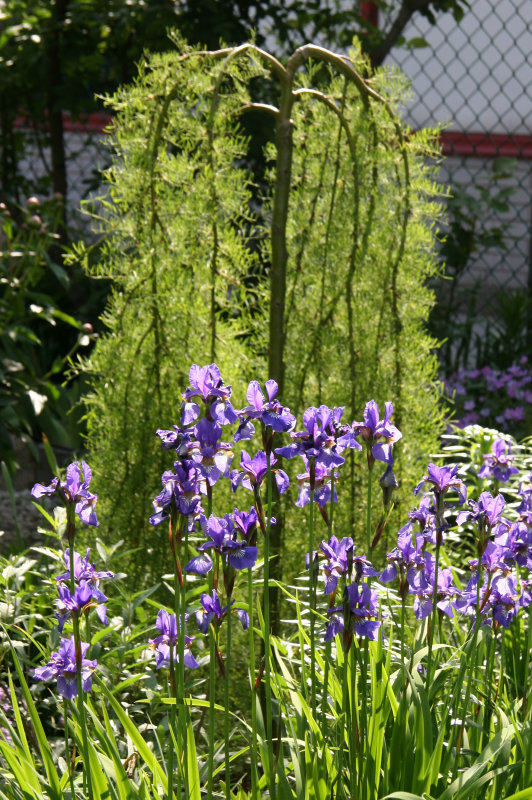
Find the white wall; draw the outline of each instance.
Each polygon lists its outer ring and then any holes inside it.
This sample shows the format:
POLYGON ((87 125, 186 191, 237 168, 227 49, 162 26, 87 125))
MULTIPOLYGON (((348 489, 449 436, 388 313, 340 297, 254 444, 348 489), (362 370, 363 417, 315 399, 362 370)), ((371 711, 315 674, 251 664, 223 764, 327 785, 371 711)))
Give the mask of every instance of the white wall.
POLYGON ((408 121, 413 127, 429 126, 437 122, 451 122, 450 130, 532 134, 532 0, 471 0, 470 8, 458 24, 449 12, 438 16, 435 27, 418 14, 404 32, 407 40, 421 35, 428 43, 430 47, 411 50, 395 48, 387 63, 399 65, 413 82, 414 98, 408 109, 408 121))

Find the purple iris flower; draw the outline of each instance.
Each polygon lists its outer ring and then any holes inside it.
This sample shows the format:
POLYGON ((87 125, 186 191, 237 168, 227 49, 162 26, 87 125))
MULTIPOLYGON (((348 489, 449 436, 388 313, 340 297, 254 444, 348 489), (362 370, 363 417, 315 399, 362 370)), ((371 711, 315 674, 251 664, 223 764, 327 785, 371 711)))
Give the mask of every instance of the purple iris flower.
POLYGON ((532 525, 519 521, 511 525, 509 529, 498 535, 494 539, 494 543, 506 549, 505 561, 510 562, 515 561, 519 566, 532 571, 532 525))
MULTIPOLYGON (((314 500, 320 508, 324 508, 330 501, 331 495, 331 471, 320 462, 317 462, 314 466, 314 500)), ((311 472, 309 463, 307 458, 303 455, 303 460, 307 471, 297 475, 299 490, 298 498, 295 505, 301 508, 310 503, 311 489, 311 472)), ((337 502, 336 490, 334 490, 333 501, 337 502)), ((337 474, 334 475, 336 480, 337 474)))
POLYGON ((402 438, 402 434, 397 427, 392 424, 390 420, 394 410, 392 402, 386 402, 384 419, 380 420, 378 404, 372 399, 365 406, 362 422, 353 422, 353 431, 358 432, 368 448, 368 460, 370 452, 372 459, 388 463, 392 462, 392 445, 402 438))
POLYGON ((520 581, 521 595, 519 601, 519 605, 523 608, 528 608, 532 603, 532 580, 530 579, 520 581))
POLYGON ((193 398, 201 398, 205 402, 207 414, 211 421, 217 422, 221 425, 235 423, 238 418, 230 402, 231 386, 225 386, 221 377, 220 371, 216 364, 200 367, 194 363, 189 370, 189 386, 183 395, 181 424, 187 426, 196 421, 200 414, 200 408, 193 398))
POLYGON ((472 575, 465 589, 460 592, 453 604, 454 609, 461 614, 465 614, 471 616, 475 615, 477 610, 477 601, 479 601, 480 612, 484 617, 487 610, 488 612, 490 607, 486 608, 491 590, 486 579, 483 586, 477 593, 477 588, 479 581, 479 573, 475 571, 472 575))
POLYGON ((500 535, 509 528, 510 524, 508 520, 501 516, 505 506, 505 498, 500 493, 493 498, 492 494, 486 491, 481 493, 477 502, 469 500, 470 510, 461 511, 457 516, 456 520, 458 525, 462 525, 465 521, 471 520, 483 525, 488 529, 488 533, 495 532, 500 535))
POLYGON ((199 466, 190 462, 175 461, 174 466, 174 471, 168 470, 164 472, 161 479, 163 490, 153 499, 154 514, 150 516, 149 523, 155 526, 159 524, 170 516, 173 508, 184 516, 189 517, 189 531, 194 528, 194 520, 201 512, 201 503, 200 492, 205 493, 204 485, 205 479, 199 466))
POLYGON ((73 462, 66 468, 66 481, 61 481, 55 476, 50 485, 45 486, 36 482, 31 491, 31 495, 36 498, 40 498, 46 495, 50 496, 56 493, 60 496, 64 503, 68 505, 74 505, 74 510, 82 522, 89 525, 99 526, 94 508, 97 501, 97 495, 90 493, 89 489, 92 473, 87 463, 82 461, 80 466, 79 462, 73 462), (81 474, 83 470, 83 481, 81 474))
POLYGON ((473 574, 463 595, 455 604, 456 609, 462 613, 473 615, 477 614, 477 593, 479 600, 479 608, 482 624, 489 624, 488 613, 492 615, 494 623, 507 628, 517 614, 522 604, 523 595, 519 595, 515 576, 510 569, 506 568, 496 574, 492 573, 493 577, 486 575, 481 590, 477 592, 478 578, 478 571, 473 574))
POLYGON ((249 512, 240 511, 235 507, 232 518, 235 528, 237 529, 247 542, 252 543, 256 537, 258 522, 258 518, 256 510, 252 505, 249 512))
POLYGON ((108 599, 100 590, 92 586, 90 582, 85 580, 81 580, 72 595, 69 587, 63 583, 59 583, 58 588, 59 597, 55 602, 58 610, 55 615, 58 621, 59 634, 63 630, 65 622, 69 617, 74 615, 78 616, 83 612, 88 612, 91 608, 95 608, 99 619, 105 627, 108 623, 107 610, 105 603, 108 599))
POLYGON ((425 542, 436 543, 436 521, 435 508, 431 498, 428 494, 424 494, 421 499, 418 507, 408 512, 408 515, 412 522, 417 522, 425 542))
POLYGON ((178 456, 184 457, 187 452, 187 445, 193 438, 190 430, 184 430, 173 424, 172 430, 157 429, 156 434, 161 442, 161 449, 166 450, 175 449, 178 456))
POLYGON ((521 483, 518 492, 518 494, 522 499, 517 511, 522 519, 532 526, 532 470, 526 483, 521 483))
POLYGON ((343 633, 344 629, 344 623, 343 616, 340 612, 342 607, 336 607, 336 608, 328 610, 329 621, 325 632, 324 641, 327 642, 333 640, 337 634, 343 633))
MULTIPOLYGON (((93 593, 93 598, 98 602, 103 602, 102 598, 105 597, 98 588, 100 579, 114 578, 114 573, 110 571, 97 571, 92 563, 89 562, 90 548, 87 548, 85 556, 82 558, 78 552, 74 551, 73 555, 74 579, 78 584, 81 581, 86 581, 89 585, 93 593)), ((65 582, 69 581, 71 577, 70 568, 70 549, 66 548, 63 559, 67 568, 65 572, 56 577, 57 582, 65 582)))
MULTIPOLYGON (((69 639, 61 639, 59 651, 52 654, 49 662, 45 666, 37 668, 31 671, 32 676, 38 680, 50 680, 57 677, 57 688, 60 695, 70 700, 74 699, 78 695, 77 678, 76 653, 74 635, 69 639)), ((84 658, 90 645, 81 641, 81 678, 82 690, 87 693, 92 687, 92 674, 97 666, 97 661, 84 658)))
MULTIPOLYGON (((491 575, 495 574, 499 572, 508 570, 507 556, 508 552, 506 548, 499 545, 492 541, 488 541, 481 558, 481 564, 485 572, 491 575)), ((470 559, 469 561, 471 568, 476 569, 478 565, 478 559, 470 559)))
POLYGON ((518 615, 520 605, 518 593, 513 596, 506 595, 500 597, 495 588, 491 600, 492 612, 494 622, 506 628, 508 628, 513 619, 518 615))
MULTIPOLYGON (((204 593, 200 597, 201 608, 195 612, 198 628, 203 634, 207 633, 210 624, 213 623, 219 626, 222 622, 227 613, 227 606, 222 607, 217 592, 214 588, 211 595, 204 593)), ((247 613, 244 609, 236 608, 230 611, 236 613, 241 623, 243 629, 246 630, 249 626, 249 617, 247 613)), ((232 606, 235 601, 231 601, 232 606)))
MULTIPOLYGON (((164 609, 160 609, 157 616, 156 626, 161 635, 149 640, 150 647, 155 651, 156 665, 156 669, 168 666, 170 662, 170 648, 172 648, 174 661, 179 662, 179 655, 176 651, 176 647, 178 640, 178 628, 175 614, 170 614, 164 609)), ((183 662, 186 666, 192 669, 198 668, 199 665, 190 651, 190 646, 195 638, 184 635, 184 640, 185 648, 183 662)), ((185 616, 185 625, 188 619, 187 613, 185 616)))
POLYGON ((492 444, 491 453, 483 455, 483 465, 478 473, 478 477, 483 478, 492 478, 499 482, 505 482, 509 480, 512 474, 518 474, 518 469, 512 465, 514 458, 510 455, 511 449, 510 444, 500 437, 492 444))
POLYGON ((428 465, 428 474, 423 477, 413 492, 417 495, 423 486, 428 483, 432 488, 437 497, 446 494, 449 490, 454 490, 458 493, 460 504, 462 504, 466 501, 467 493, 466 487, 461 479, 457 477, 458 469, 458 465, 439 467, 431 462, 428 465))
POLYGON ((200 519, 205 534, 209 537, 210 541, 201 544, 198 548, 201 554, 192 559, 186 566, 183 571, 204 575, 212 569, 213 564, 212 560, 206 551, 212 548, 221 555, 224 564, 228 564, 236 570, 252 568, 256 561, 258 553, 257 547, 250 547, 246 543, 237 541, 234 537, 232 520, 225 518, 219 518, 211 515, 208 520, 204 517, 200 519))
POLYGON ((387 564, 380 577, 381 583, 388 583, 392 581, 399 575, 401 589, 406 586, 405 579, 408 572, 412 570, 416 571, 419 566, 424 566, 422 552, 422 548, 425 542, 423 535, 420 533, 413 534, 413 527, 412 523, 407 523, 399 532, 397 542, 397 547, 386 555, 387 564))
POLYGON ((107 610, 105 604, 107 597, 99 588, 99 580, 114 577, 114 573, 109 571, 97 571, 89 561, 90 548, 87 548, 85 557, 81 558, 80 553, 73 552, 75 590, 73 596, 67 583, 70 579, 70 549, 66 550, 63 558, 68 570, 57 576, 59 598, 55 601, 58 608, 56 615, 58 622, 59 632, 62 632, 65 622, 71 614, 79 614, 83 611, 88 611, 92 608, 96 608, 97 615, 104 625, 108 625, 107 610))
POLYGON ((352 583, 344 587, 343 605, 329 610, 330 621, 325 634, 325 641, 332 639, 336 633, 343 633, 345 651, 349 649, 352 635, 363 636, 375 641, 381 622, 378 617, 378 597, 376 591, 367 584, 352 583), (342 618, 339 612, 343 612, 342 618))
POLYGON ((260 420, 265 427, 271 427, 274 432, 283 433, 293 430, 296 420, 295 416, 275 398, 278 390, 278 384, 271 379, 265 382, 267 401, 258 381, 254 380, 249 383, 247 391, 247 400, 250 405, 237 412, 240 419, 239 427, 234 437, 235 441, 252 438, 255 430, 251 420, 260 420))
POLYGON ((212 487, 221 477, 226 476, 233 456, 232 445, 220 441, 222 430, 221 426, 202 417, 193 430, 197 440, 190 440, 186 447, 189 459, 199 467, 201 473, 212 487))
MULTIPOLYGON (((409 587, 409 593, 415 595, 414 606, 414 614, 417 619, 424 619, 430 614, 433 608, 433 598, 435 587, 435 559, 430 553, 424 553, 423 562, 408 571, 407 576, 409 587)), ((436 592, 436 608, 448 616, 453 616, 454 602, 459 593, 459 589, 454 584, 450 568, 438 569, 436 592)))
POLYGON ((320 464, 326 468, 332 468, 342 465, 345 460, 339 453, 347 447, 361 449, 360 445, 356 440, 353 431, 338 437, 340 419, 344 408, 336 408, 332 409, 322 404, 319 408, 313 407, 307 408, 303 415, 303 422, 305 430, 291 433, 292 444, 274 450, 277 454, 289 459, 299 455, 305 457, 307 463, 320 464))
MULTIPOLYGON (((231 481, 234 492, 240 483, 246 488, 253 491, 263 483, 267 475, 267 457, 265 451, 259 451, 253 458, 244 450, 241 451, 241 470, 236 469, 231 471, 231 481)), ((271 469, 276 482, 279 493, 282 494, 289 487, 289 479, 286 473, 282 469, 271 469)), ((277 461, 273 455, 269 459, 271 468, 277 461)))
POLYGON ((370 619, 376 617, 378 613, 378 596, 376 591, 367 584, 352 583, 346 587, 346 591, 349 598, 349 608, 353 616, 352 620, 354 633, 360 636, 365 636, 370 639, 376 640, 381 621, 377 619, 370 619))
POLYGON ((352 537, 344 537, 339 541, 336 536, 332 535, 328 542, 322 541, 318 551, 328 560, 323 568, 325 582, 324 593, 329 595, 336 591, 339 578, 351 577, 353 560, 354 544, 352 537))

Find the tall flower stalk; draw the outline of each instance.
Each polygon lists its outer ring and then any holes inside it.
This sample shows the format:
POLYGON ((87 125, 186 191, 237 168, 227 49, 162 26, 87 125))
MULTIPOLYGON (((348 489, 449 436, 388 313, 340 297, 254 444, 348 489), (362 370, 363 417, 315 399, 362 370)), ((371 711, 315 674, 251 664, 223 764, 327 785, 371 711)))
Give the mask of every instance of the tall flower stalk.
MULTIPOLYGON (((92 474, 89 465, 84 462, 72 462, 66 469, 66 481, 54 476, 50 485, 35 484, 31 492, 32 496, 38 499, 44 496, 58 496, 66 509, 66 530, 69 547, 64 557, 69 571, 57 577, 59 598, 56 602, 59 610, 56 614, 60 634, 67 619, 72 621, 73 634, 70 640, 62 639, 59 650, 47 665, 33 671, 34 677, 45 680, 57 676, 59 693, 66 699, 77 697, 77 701, 81 732, 84 769, 83 778, 90 800, 94 797, 89 757, 87 725, 84 698, 84 693, 92 688, 92 673, 97 665, 95 660, 90 660, 85 657, 90 644, 81 641, 80 617, 83 612, 88 614, 93 606, 98 607, 98 615, 103 623, 107 625, 107 616, 104 601, 108 598, 97 588, 100 577, 114 577, 110 572, 98 573, 88 561, 89 550, 84 559, 73 550, 76 533, 76 516, 87 525, 98 526, 95 508, 97 496, 89 491, 92 474)), ((64 724, 68 727, 68 717, 64 724)))

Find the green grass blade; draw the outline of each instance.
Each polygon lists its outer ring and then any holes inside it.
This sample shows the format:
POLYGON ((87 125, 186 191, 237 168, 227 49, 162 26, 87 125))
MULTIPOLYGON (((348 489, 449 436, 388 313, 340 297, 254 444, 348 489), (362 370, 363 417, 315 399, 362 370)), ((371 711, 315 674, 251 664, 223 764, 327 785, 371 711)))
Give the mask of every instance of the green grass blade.
POLYGON ((24 727, 22 720, 14 686, 12 679, 11 671, 8 669, 8 678, 11 702, 19 737, 28 761, 34 766, 33 758, 28 744, 24 727))
POLYGON ((505 746, 511 735, 511 726, 507 726, 497 733, 480 754, 472 766, 466 770, 449 786, 445 790, 438 800, 466 800, 474 794, 476 786, 480 776, 486 771, 491 761, 496 758, 499 753, 505 746))
POLYGON ((186 756, 188 763, 188 796, 189 800, 201 800, 201 791, 199 770, 193 726, 189 720, 187 727, 187 731, 186 735, 187 745, 187 752, 186 756))
POLYGON ((103 726, 95 710, 91 704, 87 704, 87 708, 98 733, 100 745, 106 749, 104 755, 113 763, 113 773, 107 767, 106 772, 114 777, 118 793, 120 800, 135 800, 138 795, 135 784, 131 782, 126 773, 119 753, 114 740, 114 736, 104 704, 102 703, 101 708, 104 721, 103 726))
POLYGON ((105 696, 124 729, 131 738, 132 742, 139 754, 151 771, 154 779, 159 781, 163 788, 164 793, 168 794, 168 781, 166 776, 154 753, 153 753, 133 722, 125 712, 120 704, 103 683, 102 681, 98 681, 98 685, 100 690, 105 696))
POLYGON ((45 769, 49 787, 48 792, 52 800, 62 800, 62 793, 60 787, 60 780, 45 733, 32 697, 25 679, 17 654, 10 641, 9 643, 10 649, 26 704, 27 709, 29 713, 45 769))
POLYGON ((40 800, 45 797, 44 789, 40 784, 38 776, 33 768, 28 762, 22 749, 18 750, 7 742, 0 740, 0 753, 11 771, 13 778, 22 792, 25 798, 29 800, 40 800))
POLYGON ((506 798, 506 800, 532 800, 532 786, 531 788, 527 788, 520 791, 506 798))

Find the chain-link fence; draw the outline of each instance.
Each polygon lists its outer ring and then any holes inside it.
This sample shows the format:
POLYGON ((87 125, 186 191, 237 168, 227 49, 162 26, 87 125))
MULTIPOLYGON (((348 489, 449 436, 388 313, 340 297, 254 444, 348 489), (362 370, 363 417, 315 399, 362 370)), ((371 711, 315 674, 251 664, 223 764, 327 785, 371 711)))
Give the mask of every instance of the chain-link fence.
MULTIPOLYGON (((72 119, 68 113, 63 113, 64 142, 67 184, 67 213, 68 235, 70 240, 90 236, 90 224, 81 211, 82 203, 101 191, 101 170, 108 164, 110 156, 104 144, 104 129, 111 119, 107 115, 96 113, 82 119, 72 119)), ((26 193, 48 196, 52 191, 52 166, 49 139, 45 130, 29 125, 22 119, 17 122, 17 129, 24 137, 23 154, 18 163, 17 170, 23 178, 26 193)))
MULTIPOLYGON (((457 348, 464 363, 472 358, 471 344, 476 342, 476 360, 487 360, 486 342, 495 331, 507 339, 516 355, 532 348, 532 59, 532 0, 473 0, 459 24, 450 13, 438 15, 433 26, 423 16, 415 15, 404 32, 405 41, 425 42, 425 47, 394 48, 386 63, 398 65, 412 82, 412 100, 404 114, 413 128, 443 124, 442 141, 444 156, 438 177, 448 190, 448 223, 442 255, 449 281, 438 282, 438 314, 434 317, 435 333, 440 339, 449 336, 463 340, 457 348)), ((96 115, 84 123, 65 121, 70 236, 88 235, 88 227, 76 209, 98 184, 98 171, 109 158, 101 141, 105 118, 96 115)), ((51 170, 45 146, 35 137, 19 168, 24 175, 45 181, 51 170)))
POLYGON ((424 17, 414 17, 405 32, 406 40, 424 40, 426 46, 409 50, 396 48, 386 61, 400 66, 412 82, 413 97, 405 116, 414 128, 445 124, 442 141, 444 155, 439 178, 450 189, 447 241, 442 248, 450 280, 439 287, 440 323, 439 335, 461 338, 462 362, 487 359, 493 334, 506 337, 509 355, 523 354, 530 348, 532 320, 532 0, 474 0, 458 24, 450 13, 439 16, 434 27, 424 17))

